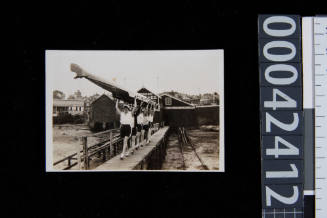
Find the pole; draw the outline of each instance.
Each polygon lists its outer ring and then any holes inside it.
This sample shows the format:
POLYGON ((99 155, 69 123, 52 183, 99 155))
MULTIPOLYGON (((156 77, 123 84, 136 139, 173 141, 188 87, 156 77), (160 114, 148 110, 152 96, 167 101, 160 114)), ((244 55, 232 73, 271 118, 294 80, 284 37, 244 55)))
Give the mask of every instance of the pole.
POLYGON ((84 164, 84 169, 85 169, 87 170, 89 166, 88 158, 88 154, 87 141, 87 137, 85 136, 83 136, 83 148, 84 164))
POLYGON ((80 150, 81 152, 81 147, 83 147, 83 142, 82 138, 80 138, 80 142, 77 146, 77 163, 78 163, 77 165, 79 170, 83 169, 82 168, 81 163, 81 157, 80 150))

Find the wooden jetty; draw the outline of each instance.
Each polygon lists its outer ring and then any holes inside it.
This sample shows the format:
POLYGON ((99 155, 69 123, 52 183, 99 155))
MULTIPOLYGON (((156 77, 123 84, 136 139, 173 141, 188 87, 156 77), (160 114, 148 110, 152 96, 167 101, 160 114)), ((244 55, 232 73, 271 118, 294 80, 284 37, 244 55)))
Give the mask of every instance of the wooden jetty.
POLYGON ((127 158, 126 156, 122 161, 119 154, 94 169, 92 171, 117 171, 140 170, 155 170, 160 169, 163 161, 165 157, 166 149, 166 138, 169 128, 170 127, 166 126, 157 131, 156 133, 152 135, 150 143, 134 151, 134 154, 130 154, 127 158))

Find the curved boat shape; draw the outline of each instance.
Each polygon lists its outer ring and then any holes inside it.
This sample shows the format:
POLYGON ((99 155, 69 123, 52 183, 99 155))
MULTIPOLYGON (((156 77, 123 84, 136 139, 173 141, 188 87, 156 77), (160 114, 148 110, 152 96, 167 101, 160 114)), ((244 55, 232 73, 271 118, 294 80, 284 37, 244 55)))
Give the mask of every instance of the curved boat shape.
POLYGON ((138 93, 135 93, 128 90, 112 82, 106 80, 100 77, 94 75, 88 72, 78 65, 79 64, 72 63, 70 67, 71 71, 76 73, 75 79, 80 78, 85 78, 104 89, 112 93, 114 98, 116 98, 132 104, 133 103, 135 98, 137 99, 138 103, 143 102, 149 103, 152 104, 156 104, 156 103, 145 96, 138 93))

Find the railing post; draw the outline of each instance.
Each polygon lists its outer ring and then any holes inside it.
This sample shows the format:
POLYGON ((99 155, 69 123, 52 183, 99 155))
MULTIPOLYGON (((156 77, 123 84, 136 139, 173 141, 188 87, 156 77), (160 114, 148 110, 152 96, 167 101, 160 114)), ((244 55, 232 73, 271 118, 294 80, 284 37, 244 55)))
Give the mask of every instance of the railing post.
POLYGON ((113 134, 111 130, 110 132, 110 136, 109 134, 110 142, 110 147, 114 146, 113 147, 113 149, 114 157, 117 153, 117 150, 116 145, 113 144, 113 134))
POLYGON ((83 136, 83 148, 84 164, 84 169, 88 169, 89 165, 88 156, 87 139, 87 137, 85 136, 83 136))
POLYGON ((107 150, 107 154, 109 154, 109 158, 111 158, 111 147, 110 146, 112 145, 109 145, 107 150))
POLYGON ((81 163, 81 153, 80 155, 81 148, 83 145, 83 140, 84 139, 80 138, 80 142, 77 146, 77 163, 78 163, 77 165, 79 170, 83 169, 82 168, 81 163))
POLYGON ((107 149, 105 148, 103 152, 103 161, 106 161, 107 155, 107 149))

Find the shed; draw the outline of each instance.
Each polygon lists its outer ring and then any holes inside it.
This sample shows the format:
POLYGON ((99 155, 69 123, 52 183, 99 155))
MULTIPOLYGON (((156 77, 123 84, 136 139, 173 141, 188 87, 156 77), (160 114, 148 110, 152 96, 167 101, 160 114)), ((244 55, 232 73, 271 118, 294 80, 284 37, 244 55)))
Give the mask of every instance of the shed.
POLYGON ((103 94, 91 103, 89 113, 89 127, 94 131, 98 131, 116 128, 119 128, 120 123, 119 121, 120 117, 119 116, 116 112, 115 104, 115 100, 110 96, 103 94))
POLYGON ((175 97, 165 93, 166 94, 162 94, 161 96, 163 104, 164 109, 165 108, 176 107, 194 107, 193 105, 189 103, 175 97))
POLYGON ((164 119, 167 125, 169 125, 173 127, 180 126, 196 126, 197 124, 195 109, 194 105, 191 104, 175 97, 168 94, 162 94, 161 96, 163 104, 164 119))
POLYGON ((145 96, 158 103, 159 106, 160 107, 156 108, 153 121, 154 123, 158 123, 162 121, 163 119, 163 114, 162 110, 161 110, 163 106, 162 103, 162 98, 161 96, 156 94, 148 89, 144 87, 143 87, 136 92, 145 96))
POLYGON ((202 125, 219 125, 219 105, 208 105, 204 106, 196 106, 196 110, 197 125, 201 126, 202 125))
POLYGON ((161 95, 164 107, 163 106, 164 115, 164 119, 167 124, 173 127, 188 126, 212 125, 219 125, 219 105, 196 106, 168 94, 163 94, 161 95))

